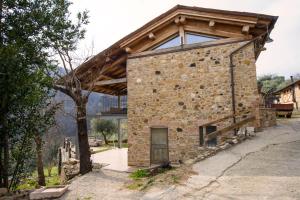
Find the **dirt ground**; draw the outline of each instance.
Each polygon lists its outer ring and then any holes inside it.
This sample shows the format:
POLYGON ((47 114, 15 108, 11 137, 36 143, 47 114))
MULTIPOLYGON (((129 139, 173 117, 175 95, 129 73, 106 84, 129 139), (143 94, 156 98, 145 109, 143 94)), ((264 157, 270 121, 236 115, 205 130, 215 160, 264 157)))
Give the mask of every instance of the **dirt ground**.
POLYGON ((130 179, 126 173, 120 173, 107 170, 102 170, 98 172, 93 172, 75 179, 71 184, 69 190, 61 199, 150 199, 219 199, 273 199, 300 199, 300 118, 278 120, 278 126, 267 129, 257 134, 257 136, 222 152, 214 156, 195 164, 189 168, 182 168, 177 172, 171 170, 167 176, 172 178, 167 180, 164 175, 159 176, 145 189, 141 191, 131 190, 126 187, 130 179), (192 169, 195 173, 189 173, 192 169))

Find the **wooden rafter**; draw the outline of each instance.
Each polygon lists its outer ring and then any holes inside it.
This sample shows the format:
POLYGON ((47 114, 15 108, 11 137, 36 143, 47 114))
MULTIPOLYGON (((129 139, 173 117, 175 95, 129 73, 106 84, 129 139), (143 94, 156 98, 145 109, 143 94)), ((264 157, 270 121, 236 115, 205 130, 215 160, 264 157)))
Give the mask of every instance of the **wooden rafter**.
POLYGON ((115 79, 107 80, 99 81, 95 82, 95 85, 99 86, 110 85, 120 83, 126 83, 127 81, 127 79, 125 78, 121 78, 119 79, 115 79))

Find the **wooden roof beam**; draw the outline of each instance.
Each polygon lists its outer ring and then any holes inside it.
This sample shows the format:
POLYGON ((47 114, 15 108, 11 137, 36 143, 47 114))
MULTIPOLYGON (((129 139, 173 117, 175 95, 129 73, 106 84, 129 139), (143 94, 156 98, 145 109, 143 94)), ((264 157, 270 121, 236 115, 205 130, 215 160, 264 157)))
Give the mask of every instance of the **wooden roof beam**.
MULTIPOLYGON (((106 74, 108 76, 110 75, 105 73, 107 73, 107 72, 114 67, 117 67, 115 66, 122 64, 120 63, 126 62, 127 58, 127 56, 123 56, 121 57, 110 64, 108 64, 104 65, 100 71, 101 73, 98 75, 102 74, 106 74)), ((81 75, 80 78, 81 79, 85 77, 86 73, 85 73, 81 75)), ((96 68, 94 73, 96 73, 98 69, 98 67, 94 67, 96 68)), ((93 70, 94 72, 94 69, 93 70)))
POLYGON ((149 33, 148 37, 150 38, 148 39, 155 40, 156 37, 155 37, 154 33, 150 32, 152 33, 149 33))
POLYGON ((114 79, 106 80, 95 82, 95 84, 93 85, 99 86, 110 85, 120 83, 125 83, 127 82, 127 78, 122 78, 118 79, 114 79))
POLYGON ((248 34, 250 29, 250 26, 248 25, 244 25, 242 28, 242 33, 244 34, 248 34))
POLYGON ((211 20, 209 22, 209 27, 211 28, 215 26, 215 21, 211 20))
POLYGON ((186 17, 184 16, 180 16, 176 17, 174 21, 176 23, 174 24, 181 25, 187 24, 186 23, 186 17))

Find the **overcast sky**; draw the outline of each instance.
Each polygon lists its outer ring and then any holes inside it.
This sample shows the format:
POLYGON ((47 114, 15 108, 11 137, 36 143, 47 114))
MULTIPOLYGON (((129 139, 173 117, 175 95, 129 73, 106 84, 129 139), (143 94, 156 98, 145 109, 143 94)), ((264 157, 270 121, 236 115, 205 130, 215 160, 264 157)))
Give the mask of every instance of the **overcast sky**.
POLYGON ((82 50, 85 47, 90 47, 93 40, 94 46, 94 54, 100 52, 128 34, 132 32, 154 18, 178 4, 192 6, 229 10, 251 12, 280 16, 271 34, 271 38, 274 39, 274 42, 266 45, 267 51, 262 52, 257 62, 257 71, 258 75, 267 74, 275 74, 289 76, 296 73, 300 73, 300 65, 298 61, 300 54, 300 0, 110 0, 106 1, 102 0, 72 0, 74 4, 72 6, 72 12, 76 12, 85 9, 89 11, 90 23, 87 28, 87 32, 86 39, 80 44, 82 50))

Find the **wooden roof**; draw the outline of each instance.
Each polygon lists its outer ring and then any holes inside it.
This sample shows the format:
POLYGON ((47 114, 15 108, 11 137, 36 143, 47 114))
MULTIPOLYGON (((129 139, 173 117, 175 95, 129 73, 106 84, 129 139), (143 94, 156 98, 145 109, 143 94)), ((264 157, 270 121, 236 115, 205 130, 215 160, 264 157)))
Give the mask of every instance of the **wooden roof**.
MULTIPOLYGON (((166 39, 175 34, 182 34, 186 31, 228 38, 240 38, 248 40, 263 33, 267 30, 271 32, 278 17, 254 13, 230 11, 212 9, 196 7, 191 7, 178 5, 152 20, 140 28, 126 36, 108 48, 94 56, 86 62, 79 66, 76 70, 76 72, 83 86, 83 89, 87 89, 90 84, 94 83, 93 91, 113 95, 125 95, 127 92, 127 86, 126 81, 111 81, 109 85, 107 80, 126 78, 126 63, 128 55, 143 52, 149 50, 166 39), (97 82, 95 85, 95 79, 97 82)), ((260 42, 263 47, 266 37, 265 37, 260 42)), ((257 56, 260 54, 257 51, 257 56)))
POLYGON ((283 92, 286 92, 288 90, 293 89, 291 88, 298 84, 299 86, 300 84, 300 80, 297 80, 280 89, 274 92, 274 94, 279 94, 283 92))

